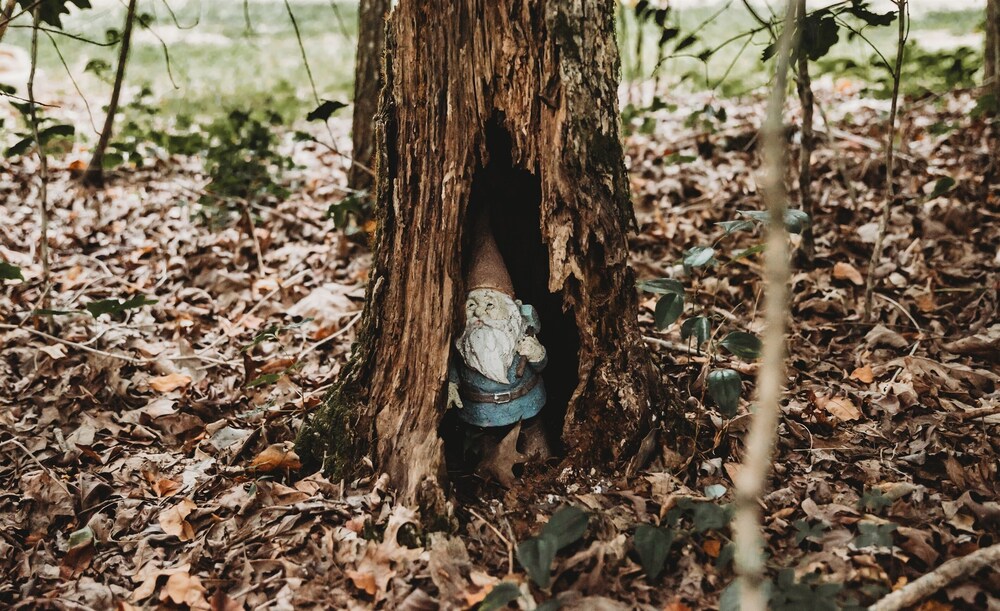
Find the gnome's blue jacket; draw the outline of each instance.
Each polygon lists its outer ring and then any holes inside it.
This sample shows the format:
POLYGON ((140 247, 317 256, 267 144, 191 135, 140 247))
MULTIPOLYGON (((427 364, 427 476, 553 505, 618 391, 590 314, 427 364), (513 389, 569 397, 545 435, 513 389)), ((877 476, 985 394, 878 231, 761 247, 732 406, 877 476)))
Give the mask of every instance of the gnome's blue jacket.
MULTIPOLYGON (((463 406, 458 412, 459 418, 467 423, 482 427, 496 427, 508 425, 537 415, 546 402, 545 388, 540 373, 547 364, 547 354, 540 362, 525 362, 521 377, 516 373, 524 357, 516 353, 506 377, 512 382, 505 384, 494 381, 467 366, 460 356, 456 356, 449 369, 449 380, 459 385, 463 406), (479 402, 468 399, 466 389, 478 393, 494 395, 496 402, 479 402), (531 384, 535 386, 522 396, 511 399, 508 393, 515 394, 520 389, 531 384)), ((537 332, 540 327, 539 318, 533 306, 522 304, 520 310, 527 327, 537 332)))

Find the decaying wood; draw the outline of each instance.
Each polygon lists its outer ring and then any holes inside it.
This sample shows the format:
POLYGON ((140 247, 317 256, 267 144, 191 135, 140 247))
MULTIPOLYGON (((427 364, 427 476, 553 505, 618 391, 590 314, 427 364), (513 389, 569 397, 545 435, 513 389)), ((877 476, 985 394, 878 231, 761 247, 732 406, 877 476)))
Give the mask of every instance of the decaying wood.
POLYGON ((623 463, 648 430, 652 404, 659 405, 652 367, 638 330, 634 276, 627 264, 626 234, 634 224, 620 138, 616 94, 620 63, 614 37, 613 3, 605 0, 543 1, 505 0, 418 1, 402 0, 389 18, 383 76, 386 80, 376 124, 376 182, 377 228, 374 261, 359 338, 351 361, 328 403, 300 434, 298 451, 308 460, 324 460, 329 469, 353 468, 373 443, 376 468, 388 473, 404 499, 434 510, 443 508, 444 459, 438 429, 444 413, 450 342, 457 330, 463 297, 462 257, 469 234, 474 180, 491 161, 505 160, 538 186, 538 220, 544 246, 538 268, 548 267, 547 287, 572 316, 579 339, 577 381, 567 404, 562 437, 571 461, 604 466, 623 463), (507 140, 487 137, 490 132, 502 131, 507 140))

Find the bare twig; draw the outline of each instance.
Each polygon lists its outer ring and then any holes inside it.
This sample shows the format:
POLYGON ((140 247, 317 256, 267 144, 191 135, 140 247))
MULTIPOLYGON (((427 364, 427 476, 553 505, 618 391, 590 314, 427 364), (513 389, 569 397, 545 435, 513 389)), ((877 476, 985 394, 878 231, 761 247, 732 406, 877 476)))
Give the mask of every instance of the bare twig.
POLYGON ((362 317, 362 312, 356 312, 351 320, 343 327, 334 333, 311 345, 300 353, 297 358, 301 360, 306 355, 320 346, 329 342, 336 338, 341 336, 351 329, 362 317))
POLYGON ((63 339, 53 335, 28 327, 21 327, 4 323, 0 323, 0 330, 22 330, 42 338, 73 347, 88 352, 99 355, 124 361, 133 364, 145 364, 151 362, 149 359, 138 359, 121 354, 117 354, 93 348, 81 343, 63 339))
POLYGON ((734 557, 739 589, 740 608, 746 610, 767 609, 767 599, 763 588, 764 572, 763 537, 758 504, 770 471, 785 376, 785 332, 788 309, 788 283, 789 279, 788 240, 784 219, 787 195, 784 182, 786 164, 783 139, 783 113, 791 51, 795 47, 796 24, 800 3, 796 0, 788 0, 786 15, 777 46, 775 79, 769 102, 767 116, 761 130, 764 169, 763 194, 769 213, 764 272, 766 286, 765 323, 761 364, 757 378, 755 403, 757 407, 745 443, 746 448, 742 467, 736 482, 735 512, 733 521, 736 549, 734 557))
POLYGON ((708 356, 705 351, 698 351, 697 349, 684 345, 680 345, 670 341, 648 336, 643 336, 643 340, 649 344, 664 348, 670 351, 695 356, 708 356))
POLYGON ((72 494, 66 486, 56 474, 37 459, 31 451, 19 441, 14 438, 13 438, 0 442, 0 447, 9 444, 16 446, 21 450, 53 480, 68 495, 72 496, 72 494))
MULTIPOLYGON (((802 230, 802 246, 805 259, 811 262, 815 254, 815 245, 813 223, 816 217, 811 190, 811 161, 815 143, 813 124, 814 98, 809 69, 809 57, 805 50, 800 48, 797 57, 797 91, 802 111, 800 157, 799 187, 801 208, 809 217, 809 221, 802 230)), ((799 30, 805 30, 806 0, 799 0, 799 30)))
POLYGON ((467 508, 468 512, 472 515, 485 523, 489 529, 493 531, 497 536, 505 545, 507 549, 508 561, 508 574, 514 574, 514 546, 509 538, 505 536, 489 521, 484 518, 474 510, 470 508, 467 508))
POLYGON ((963 576, 970 577, 983 568, 988 567, 995 569, 1000 565, 1000 543, 996 543, 989 547, 982 548, 968 555, 947 561, 929 573, 891 593, 869 607, 869 611, 895 611, 912 606, 963 576))
MULTIPOLYGON (((36 7, 33 13, 33 22, 31 48, 31 61, 29 77, 27 85, 32 132, 39 159, 41 184, 39 194, 40 238, 39 253, 43 269, 42 279, 45 286, 50 285, 50 264, 48 242, 48 223, 49 219, 48 200, 48 185, 49 179, 47 159, 43 143, 40 138, 38 126, 39 122, 36 109, 34 85, 37 69, 40 8, 36 7)), ((43 299, 42 307, 47 309, 47 301, 43 299)))
POLYGON ((872 319, 873 297, 875 268, 882 256, 884 242, 891 210, 896 196, 894 181, 896 118, 897 114, 901 71, 908 31, 908 17, 907 0, 894 0, 898 10, 898 34, 895 67, 893 74, 893 87, 888 130, 885 147, 886 161, 886 193, 874 247, 868 268, 865 288, 864 321, 869 323, 872 319))

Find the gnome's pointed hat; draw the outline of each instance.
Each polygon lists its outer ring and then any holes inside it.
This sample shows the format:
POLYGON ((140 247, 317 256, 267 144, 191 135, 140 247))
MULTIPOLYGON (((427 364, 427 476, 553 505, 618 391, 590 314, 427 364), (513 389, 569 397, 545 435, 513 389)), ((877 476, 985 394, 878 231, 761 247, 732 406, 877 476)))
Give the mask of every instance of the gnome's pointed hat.
POLYGON ((467 290, 482 288, 494 289, 513 297, 514 293, 512 281, 495 240, 487 215, 483 212, 477 219, 473 229, 472 254, 467 280, 467 290))

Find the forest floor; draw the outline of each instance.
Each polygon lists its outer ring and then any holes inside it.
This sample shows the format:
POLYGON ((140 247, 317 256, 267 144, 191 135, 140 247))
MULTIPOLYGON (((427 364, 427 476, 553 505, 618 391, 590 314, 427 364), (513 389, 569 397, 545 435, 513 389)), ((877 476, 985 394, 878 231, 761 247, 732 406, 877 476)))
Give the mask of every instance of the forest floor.
MULTIPOLYGON (((335 228, 325 210, 343 196, 343 161, 325 148, 288 141, 284 145, 298 166, 285 174, 289 197, 261 209, 251 240, 248 224, 213 229, 202 217, 208 172, 195 157, 163 156, 138 169, 116 173, 102 191, 84 190, 72 174, 86 156, 76 149, 49 160, 51 287, 45 293, 37 255, 39 168, 33 157, 18 158, 0 170, 0 256, 21 268, 25 281, 3 280, 0 309, 0 605, 34 609, 474 608, 502 579, 517 587, 521 609, 555 597, 566 608, 702 609, 716 607, 733 576, 728 518, 756 365, 725 353, 699 354, 680 339, 679 322, 659 332, 653 325, 654 295, 643 296, 641 318, 665 381, 679 390, 693 437, 666 430, 647 467, 632 477, 550 466, 507 491, 488 483, 458 495, 455 532, 426 534, 376 474, 351 484, 300 473, 290 444, 304 416, 321 401, 348 357, 371 259, 365 247, 335 228), (556 556, 550 589, 532 587, 513 550, 567 503, 590 512, 586 533, 556 556), (706 397, 703 378, 713 360, 742 373, 744 392, 737 417, 724 419, 706 397), (633 544, 637 524, 661 524, 673 542, 660 580, 648 580, 633 544), (157 301, 108 314, 109 301, 142 295, 157 301), (43 304, 58 315, 29 315, 43 304)), ((862 323, 863 281, 883 199, 885 105, 844 90, 819 92, 833 130, 821 136, 814 162, 816 262, 795 256, 788 382, 773 477, 763 504, 774 608, 835 608, 867 603, 953 559, 1000 539, 998 368, 1000 357, 1000 170, 988 160, 999 135, 973 114, 974 98, 967 92, 905 105, 899 159, 902 194, 894 206, 876 292, 876 324, 862 323)), ((729 104, 703 94, 666 101, 677 104, 634 120, 627 146, 639 230, 630 241, 638 278, 674 277, 687 286, 688 313, 711 317, 714 331, 760 331, 760 255, 734 256, 762 240, 753 230, 725 236, 718 222, 738 219, 737 210, 760 210, 752 145, 763 103, 729 104), (716 245, 718 264, 688 277, 679 263, 688 247, 716 245)), ((938 592, 921 609, 1000 608, 1000 573, 982 571, 938 592)), ((346 121, 332 124, 346 149, 346 121)))

